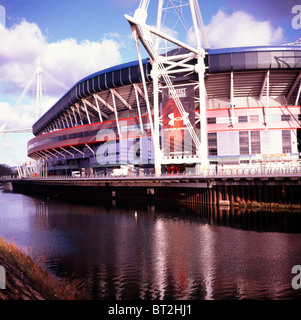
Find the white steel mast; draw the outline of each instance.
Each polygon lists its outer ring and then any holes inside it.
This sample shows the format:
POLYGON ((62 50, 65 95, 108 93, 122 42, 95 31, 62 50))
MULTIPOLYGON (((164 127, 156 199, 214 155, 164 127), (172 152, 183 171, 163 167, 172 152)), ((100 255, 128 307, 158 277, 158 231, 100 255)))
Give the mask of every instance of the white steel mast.
MULTIPOLYGON (((147 89, 142 66, 142 62, 139 44, 139 39, 150 56, 152 67, 151 76, 153 80, 153 95, 154 105, 153 109, 154 121, 154 125, 151 120, 151 112, 147 98, 147 106, 149 114, 155 153, 154 157, 156 175, 161 175, 162 153, 160 146, 159 115, 159 80, 163 78, 167 88, 175 102, 195 146, 200 160, 195 160, 197 167, 197 173, 201 173, 206 174, 208 165, 207 119, 206 114, 206 94, 204 78, 205 76, 205 51, 201 44, 201 39, 206 49, 208 48, 208 44, 197 0, 190 0, 187 4, 190 8, 191 16, 193 23, 193 28, 196 40, 196 47, 187 44, 161 31, 161 25, 163 5, 164 0, 158 0, 158 10, 156 27, 152 27, 146 24, 147 13, 150 0, 141 0, 140 4, 133 17, 126 15, 125 16, 131 26, 136 45, 145 94, 147 96, 147 89), (200 115, 201 133, 199 137, 191 123, 179 97, 173 85, 171 78, 173 73, 192 73, 195 72, 198 74, 198 87, 199 93, 200 115), (169 42, 181 48, 185 48, 185 53, 178 55, 171 56, 159 54, 159 43, 161 39, 169 42), (190 64, 191 60, 196 60, 197 64, 190 64), (155 34, 155 41, 151 36, 155 34)), ((172 7, 179 11, 173 0, 168 0, 172 7)))
POLYGON ((36 68, 35 73, 37 79, 36 90, 36 120, 38 120, 41 115, 42 105, 42 86, 41 75, 43 70, 42 69, 40 65, 40 58, 37 59, 37 64, 36 68))

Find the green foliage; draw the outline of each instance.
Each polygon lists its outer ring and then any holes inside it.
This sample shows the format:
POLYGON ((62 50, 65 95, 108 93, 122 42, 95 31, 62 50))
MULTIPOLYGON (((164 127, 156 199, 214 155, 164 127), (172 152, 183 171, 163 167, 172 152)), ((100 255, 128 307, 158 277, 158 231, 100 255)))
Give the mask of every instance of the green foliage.
POLYGON ((11 175, 12 171, 10 167, 8 165, 4 164, 0 164, 0 176, 11 175))

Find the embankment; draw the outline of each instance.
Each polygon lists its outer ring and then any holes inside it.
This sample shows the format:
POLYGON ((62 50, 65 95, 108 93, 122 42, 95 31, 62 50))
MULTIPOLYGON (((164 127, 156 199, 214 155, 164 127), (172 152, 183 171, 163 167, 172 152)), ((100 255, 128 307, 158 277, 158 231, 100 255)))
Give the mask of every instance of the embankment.
POLYGON ((55 279, 48 270, 42 267, 41 263, 33 259, 23 250, 22 250, 12 243, 8 243, 1 238, 0 239, 0 263, 5 269, 5 289, 0 289, 0 300, 81 300, 89 298, 84 292, 80 282, 73 280, 73 281, 65 279, 55 279))

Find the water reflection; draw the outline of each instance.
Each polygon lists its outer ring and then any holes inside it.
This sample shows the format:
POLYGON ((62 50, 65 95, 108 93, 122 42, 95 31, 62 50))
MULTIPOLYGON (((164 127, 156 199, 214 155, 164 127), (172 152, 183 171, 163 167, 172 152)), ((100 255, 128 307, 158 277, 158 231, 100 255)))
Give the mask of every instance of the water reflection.
POLYGON ((210 222, 210 223, 235 228, 245 230, 251 230, 261 232, 274 232, 297 233, 301 233, 301 217, 300 212, 291 212, 283 210, 268 210, 264 211, 259 209, 239 208, 218 209, 217 207, 207 208, 208 209, 203 211, 210 222))
MULTIPOLYGON (((163 203, 154 205, 154 204, 141 205, 140 203, 132 204, 125 202, 117 202, 114 200, 111 202, 103 202, 99 205, 76 202, 67 202, 59 201, 55 202, 55 207, 56 215, 61 213, 65 214, 95 214, 112 213, 115 207, 120 213, 122 210, 126 213, 131 213, 135 219, 136 225, 138 220, 137 210, 140 210, 140 214, 146 211, 149 216, 165 219, 170 219, 175 220, 180 219, 198 223, 213 225, 222 226, 244 230, 263 232, 272 232, 301 233, 301 212, 278 209, 269 210, 231 207, 224 207, 197 205, 191 205, 187 204, 179 206, 179 204, 171 205, 167 205, 163 203)), ((51 206, 51 200, 38 198, 34 199, 29 198, 24 202, 24 206, 23 210, 31 212, 34 206, 37 217, 43 217, 43 223, 47 221, 49 206, 51 206)), ((50 227, 45 224, 44 228, 48 229, 50 227)))
POLYGON ((34 254, 44 258, 45 264, 53 273, 59 276, 68 275, 85 280, 88 290, 95 299, 225 299, 300 298, 300 293, 291 287, 292 276, 291 271, 293 265, 301 264, 301 217, 300 213, 284 212, 268 212, 232 209, 228 210, 220 210, 215 207, 185 206, 174 206, 163 204, 150 205, 138 203, 98 203, 90 204, 29 197, 17 194, 0 193, 0 236, 9 240, 13 238, 18 245, 31 247, 34 254))

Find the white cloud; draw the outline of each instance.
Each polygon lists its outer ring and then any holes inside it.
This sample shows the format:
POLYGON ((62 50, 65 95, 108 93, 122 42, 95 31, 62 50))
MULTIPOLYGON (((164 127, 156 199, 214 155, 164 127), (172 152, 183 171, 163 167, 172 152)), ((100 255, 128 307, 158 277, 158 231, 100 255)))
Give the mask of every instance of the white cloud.
POLYGON ((9 103, 4 102, 0 102, 0 108, 1 112, 0 117, 0 125, 7 124, 5 128, 6 129, 7 129, 30 128, 32 125, 35 119, 34 118, 34 113, 35 111, 32 105, 22 105, 21 107, 17 108, 12 107, 9 103))
MULTIPOLYGON (((28 133, 8 133, 4 136, 0 135, 0 146, 1 150, 0 163, 5 163, 11 166, 17 165, 27 161, 27 141, 32 138, 32 134, 28 133)), ((8 103, 4 102, 0 102, 0 127, 5 124, 8 125, 3 129, 20 129, 31 128, 34 121, 32 109, 33 109, 31 105, 24 105, 16 109, 8 103)))
POLYGON ((14 84, 19 88, 25 87, 27 81, 29 81, 34 70, 34 66, 35 60, 41 53, 46 44, 46 41, 37 25, 33 23, 28 23, 27 21, 23 20, 20 24, 16 25, 10 29, 8 29, 0 25, 0 37, 1 41, 0 50, 0 79, 5 82, 14 84))
POLYGON ((45 50, 44 55, 41 60, 46 70, 68 86, 71 86, 82 78, 90 74, 110 66, 115 65, 121 62, 121 55, 119 51, 119 45, 117 41, 109 39, 104 39, 100 42, 83 41, 79 43, 74 39, 66 39, 58 42, 48 44, 45 50))
MULTIPOLYGON (((0 37, 1 41, 0 50, 0 80, 16 86, 16 90, 25 87, 35 70, 36 60, 40 56, 42 67, 50 74, 70 87, 82 78, 99 70, 112 66, 121 62, 120 45, 115 35, 111 38, 107 37, 95 42, 87 40, 79 42, 75 39, 66 39, 55 42, 48 42, 37 25, 24 20, 19 24, 9 29, 0 26, 0 37)), ((45 84, 48 94, 55 94, 55 90, 59 88, 57 83, 52 80, 45 84)), ((45 71, 44 79, 48 81, 47 76, 45 71)))
MULTIPOLYGON (((234 12, 230 15, 221 10, 219 10, 217 14, 213 16, 211 21, 205 28, 210 48, 234 47, 237 46, 249 46, 272 45, 280 45, 284 43, 283 29, 279 27, 274 29, 269 21, 259 21, 254 17, 246 12, 240 11, 234 12)), ((187 36, 187 40, 190 44, 194 44, 194 35, 191 28, 187 36)))
POLYGON ((42 47, 47 43, 41 31, 37 25, 33 23, 30 23, 24 20, 19 24, 14 26, 10 29, 5 28, 4 26, 0 26, 0 37, 1 41, 0 52, 0 58, 2 63, 14 61, 15 62, 23 63, 27 63, 33 59, 35 59, 37 53, 42 51, 42 47))
MULTIPOLYGON (((81 79, 92 73, 122 62, 120 50, 122 44, 117 34, 108 34, 99 41, 83 41, 79 42, 75 39, 65 39, 50 43, 36 24, 23 21, 11 28, 6 28, 0 24, 0 94, 1 98, 0 107, 0 127, 7 123, 6 129, 19 129, 30 128, 36 120, 35 99, 35 82, 30 88, 19 104, 15 104, 35 72, 37 58, 40 57, 43 70, 42 76, 43 96, 43 107, 42 114, 48 110, 65 92, 54 78, 65 84, 69 88, 81 79)), ((1 162, 12 164, 16 162, 21 163, 26 159, 26 147, 30 134, 18 133, 8 133, 6 137, 0 137, 0 147, 2 151, 1 162)))
POLYGON ((13 135, 8 133, 6 137, 1 137, 0 135, 1 154, 0 163, 4 163, 9 165, 10 166, 21 165, 24 163, 32 160, 27 157, 26 142, 31 138, 30 134, 23 134, 17 133, 18 136, 11 136, 13 135))
MULTIPOLYGON (((26 86, 32 78, 35 71, 37 58, 40 57, 42 66, 45 72, 42 73, 43 97, 43 108, 42 113, 52 106, 61 95, 65 93, 66 89, 62 89, 59 82, 63 83, 69 88, 82 78, 90 74, 121 62, 120 45, 118 40, 110 39, 109 35, 97 42, 87 40, 79 42, 75 39, 66 39, 55 42, 48 42, 37 25, 23 20, 20 24, 16 25, 9 30, 0 24, 0 81, 1 85, 0 90, 2 101, 5 101, 5 95, 14 95, 15 101, 8 103, 0 103, 0 126, 4 123, 8 122, 8 128, 19 128, 30 127, 35 120, 35 102, 34 98, 35 92, 35 83, 30 87, 19 106, 14 106, 26 86), (27 98, 33 98, 30 102, 27 98)), ((116 34, 111 38, 117 38, 116 34)))

